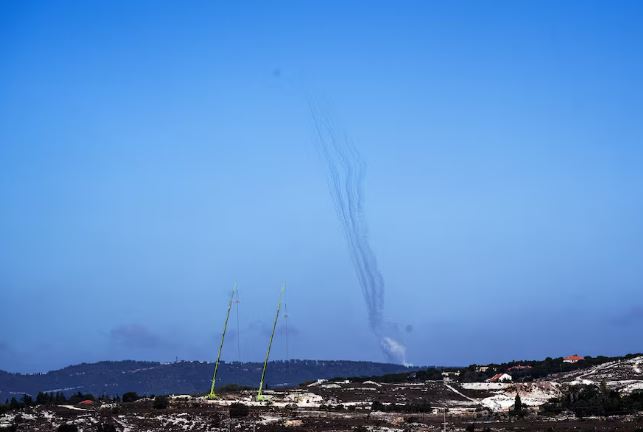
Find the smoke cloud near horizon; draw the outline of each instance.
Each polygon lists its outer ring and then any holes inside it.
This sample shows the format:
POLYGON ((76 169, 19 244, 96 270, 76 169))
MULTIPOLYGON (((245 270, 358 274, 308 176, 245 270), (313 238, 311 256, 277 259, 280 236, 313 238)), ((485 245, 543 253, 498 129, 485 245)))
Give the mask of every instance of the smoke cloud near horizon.
POLYGON ((384 297, 384 280, 378 266, 376 258, 369 241, 368 228, 364 210, 363 180, 366 166, 359 153, 346 133, 339 131, 329 116, 324 113, 317 104, 309 100, 309 105, 317 138, 318 149, 326 163, 328 171, 329 190, 348 245, 354 267, 367 309, 370 328, 379 340, 381 349, 390 361, 406 364, 406 349, 403 344, 391 337, 383 319, 384 297))

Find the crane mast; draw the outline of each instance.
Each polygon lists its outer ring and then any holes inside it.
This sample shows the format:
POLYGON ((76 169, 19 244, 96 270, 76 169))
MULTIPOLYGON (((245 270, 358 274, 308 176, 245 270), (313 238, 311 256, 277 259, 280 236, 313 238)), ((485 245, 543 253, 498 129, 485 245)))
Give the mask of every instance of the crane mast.
POLYGON ((223 347, 229 319, 230 313, 235 295, 237 291, 237 287, 235 283, 232 292, 229 302, 228 306, 222 335, 218 351, 212 380, 211 385, 210 393, 208 395, 208 399, 215 399, 217 396, 215 392, 216 379, 222 351, 223 347))
POLYGON ((263 368, 259 387, 258 392, 256 397, 257 401, 261 401, 266 400, 262 393, 264 384, 265 375, 269 358, 270 353, 273 340, 277 324, 280 312, 285 291, 285 283, 282 288, 273 325, 272 332, 270 338, 268 347, 263 366, 263 368))

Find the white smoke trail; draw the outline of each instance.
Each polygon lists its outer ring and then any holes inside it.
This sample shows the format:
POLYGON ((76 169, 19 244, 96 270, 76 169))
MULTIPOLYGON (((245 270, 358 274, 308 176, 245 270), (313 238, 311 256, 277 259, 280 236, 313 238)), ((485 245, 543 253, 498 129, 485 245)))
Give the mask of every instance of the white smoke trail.
POLYGON ((405 364, 406 348, 400 343, 385 333, 383 318, 384 294, 384 280, 378 267, 376 258, 368 239, 368 229, 363 208, 363 180, 365 165, 355 147, 346 134, 338 135, 337 129, 329 117, 324 115, 317 105, 309 100, 309 105, 315 129, 317 134, 318 148, 327 165, 330 192, 349 247, 351 257, 367 308, 370 328, 379 339, 381 348, 389 360, 405 364))
POLYGON ((389 356, 398 361, 406 366, 411 365, 406 362, 406 347, 402 344, 396 340, 390 337, 385 337, 381 338, 380 342, 384 351, 389 354, 389 356))

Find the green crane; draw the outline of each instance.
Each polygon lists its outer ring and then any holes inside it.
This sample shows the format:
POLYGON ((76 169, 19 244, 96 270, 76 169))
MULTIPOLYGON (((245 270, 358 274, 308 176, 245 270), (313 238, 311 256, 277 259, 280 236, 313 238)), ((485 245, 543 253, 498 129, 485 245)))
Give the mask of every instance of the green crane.
POLYGON ((272 344, 278 320, 285 291, 285 284, 284 284, 281 291, 272 330, 266 355, 264 362, 263 367, 260 384, 256 398, 257 401, 264 401, 265 399, 262 393, 264 384, 265 375, 266 371, 272 344))
POLYGON ((215 392, 216 379, 222 351, 231 309, 233 301, 235 297, 237 290, 237 285, 235 284, 232 291, 229 302, 228 306, 222 335, 220 344, 218 350, 211 386, 210 392, 208 395, 208 399, 214 399, 218 397, 215 392))

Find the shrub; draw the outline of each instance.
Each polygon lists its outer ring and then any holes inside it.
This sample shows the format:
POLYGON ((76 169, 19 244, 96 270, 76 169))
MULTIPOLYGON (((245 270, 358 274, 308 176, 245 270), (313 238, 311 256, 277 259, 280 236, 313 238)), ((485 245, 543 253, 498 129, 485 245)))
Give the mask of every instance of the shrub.
POLYGON ((415 402, 417 403, 413 403, 401 406, 402 411, 412 413, 425 413, 433 411, 431 405, 427 402, 415 402))
POLYGON ((237 402, 230 404, 229 410, 229 414, 231 418, 238 418, 245 417, 249 415, 249 408, 245 404, 237 402))
POLYGON ((371 411, 393 412, 404 413, 426 413, 432 411, 431 405, 426 402, 416 402, 408 404, 399 404, 393 403, 386 405, 378 401, 373 401, 371 405, 371 411))
POLYGON ((169 404, 169 400, 168 397, 164 396, 156 396, 154 399, 153 404, 153 408, 156 409, 164 409, 168 408, 169 404))
POLYGON ((108 424, 107 423, 103 424, 99 424, 98 428, 98 432, 118 432, 117 428, 112 424, 108 424))
POLYGON ((373 401, 371 405, 371 411, 385 411, 385 407, 384 404, 378 401, 373 401))
POLYGON ((69 423, 64 423, 58 427, 57 432, 78 432, 78 428, 75 424, 69 423))
POLYGON ((210 420, 209 425, 211 429, 218 428, 220 427, 221 423, 221 417, 220 415, 216 413, 212 413, 210 416, 210 420))
POLYGON ((135 392, 127 392, 122 395, 122 402, 127 403, 134 402, 140 399, 140 396, 135 392))

